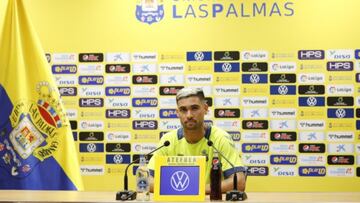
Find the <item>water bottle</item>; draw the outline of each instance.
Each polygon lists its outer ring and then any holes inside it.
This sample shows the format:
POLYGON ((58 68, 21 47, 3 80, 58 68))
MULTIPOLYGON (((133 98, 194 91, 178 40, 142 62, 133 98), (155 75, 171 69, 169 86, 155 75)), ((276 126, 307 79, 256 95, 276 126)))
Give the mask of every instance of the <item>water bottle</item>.
POLYGON ((137 200, 142 201, 149 201, 150 199, 150 189, 149 180, 150 174, 146 164, 146 159, 144 155, 140 155, 140 164, 136 171, 136 184, 137 196, 137 200))
POLYGON ((222 200, 221 184, 221 180, 222 170, 220 161, 217 152, 214 152, 212 163, 210 178, 210 190, 211 188, 210 195, 210 200, 222 200))

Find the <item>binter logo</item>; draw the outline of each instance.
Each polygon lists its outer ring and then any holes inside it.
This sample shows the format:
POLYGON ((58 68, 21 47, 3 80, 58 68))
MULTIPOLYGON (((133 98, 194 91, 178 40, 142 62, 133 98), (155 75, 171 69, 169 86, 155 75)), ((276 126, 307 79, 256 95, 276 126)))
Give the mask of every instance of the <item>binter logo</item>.
POLYGON ((164 7, 162 1, 163 0, 141 0, 136 6, 136 18, 141 22, 150 24, 158 22, 162 20, 164 16, 164 7))
POLYGON ((190 181, 189 175, 186 172, 182 171, 175 171, 171 177, 171 186, 174 190, 179 191, 183 191, 187 189, 189 185, 190 181))

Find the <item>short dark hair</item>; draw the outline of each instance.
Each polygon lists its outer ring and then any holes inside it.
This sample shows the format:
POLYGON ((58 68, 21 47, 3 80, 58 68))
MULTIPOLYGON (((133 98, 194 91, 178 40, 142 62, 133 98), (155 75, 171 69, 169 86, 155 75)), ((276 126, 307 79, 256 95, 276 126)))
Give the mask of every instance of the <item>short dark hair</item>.
POLYGON ((197 96, 201 101, 205 101, 205 96, 203 90, 201 88, 187 87, 178 91, 176 97, 176 102, 178 103, 179 100, 185 98, 187 98, 193 96, 197 96))

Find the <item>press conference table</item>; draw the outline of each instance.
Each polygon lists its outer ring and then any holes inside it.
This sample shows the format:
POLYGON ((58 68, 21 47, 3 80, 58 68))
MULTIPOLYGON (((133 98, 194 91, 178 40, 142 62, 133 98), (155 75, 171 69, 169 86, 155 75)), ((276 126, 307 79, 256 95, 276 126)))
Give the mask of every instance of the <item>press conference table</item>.
MULTIPOLYGON (((18 190, 0 190, 0 202, 72 202, 87 202, 92 203, 99 202, 97 203, 114 202, 122 202, 115 200, 115 196, 116 192, 88 192, 66 191, 40 191, 18 190)), ((318 203, 335 202, 360 202, 360 192, 338 193, 270 193, 266 193, 248 192, 248 199, 244 202, 273 203, 287 203, 314 202, 318 203)), ((210 202, 207 195, 205 202, 210 202)))

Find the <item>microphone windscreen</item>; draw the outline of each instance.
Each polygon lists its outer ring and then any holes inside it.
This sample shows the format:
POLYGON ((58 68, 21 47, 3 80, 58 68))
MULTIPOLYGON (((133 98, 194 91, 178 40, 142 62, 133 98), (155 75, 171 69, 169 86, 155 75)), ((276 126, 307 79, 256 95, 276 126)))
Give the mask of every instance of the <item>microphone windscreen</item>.
POLYGON ((167 140, 166 140, 163 145, 165 146, 169 146, 170 144, 171 143, 167 140))
POLYGON ((213 144, 214 143, 210 140, 208 140, 207 144, 209 145, 207 146, 212 146, 213 144))

